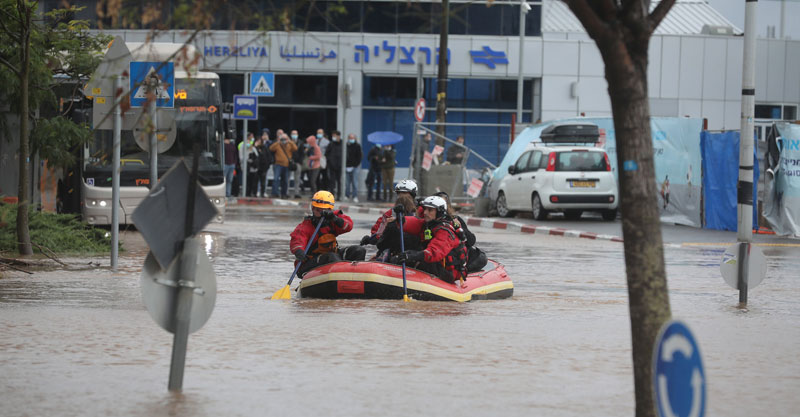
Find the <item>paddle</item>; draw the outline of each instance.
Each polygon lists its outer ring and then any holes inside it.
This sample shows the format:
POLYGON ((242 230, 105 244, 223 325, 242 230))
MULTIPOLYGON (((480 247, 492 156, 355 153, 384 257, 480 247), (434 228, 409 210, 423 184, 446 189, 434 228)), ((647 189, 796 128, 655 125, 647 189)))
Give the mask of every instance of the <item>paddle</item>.
MULTIPOLYGON (((404 293, 403 298, 404 302, 410 302, 407 292, 406 269, 406 263, 404 258, 401 264, 402 264, 403 289, 404 293)), ((404 213, 397 213, 399 224, 400 234, 401 252, 405 253, 404 244, 404 233, 403 229, 404 213)))
MULTIPOLYGON (((287 284, 282 288, 273 294, 271 298, 272 300, 281 299, 291 299, 290 286, 299 269, 303 262, 304 261, 300 261, 295 268, 287 284)), ((321 226, 324 221, 324 218, 320 217, 318 224, 311 238, 310 238, 304 251, 304 258, 309 250, 321 226)))

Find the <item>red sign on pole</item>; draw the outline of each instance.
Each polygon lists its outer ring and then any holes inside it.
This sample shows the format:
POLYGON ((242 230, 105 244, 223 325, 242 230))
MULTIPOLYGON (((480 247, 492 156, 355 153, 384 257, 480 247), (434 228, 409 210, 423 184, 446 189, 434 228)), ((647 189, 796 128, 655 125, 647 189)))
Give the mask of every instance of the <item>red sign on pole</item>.
POLYGON ((426 105, 425 100, 424 98, 421 98, 417 100, 414 111, 415 118, 418 122, 422 122, 424 118, 425 114, 426 105))

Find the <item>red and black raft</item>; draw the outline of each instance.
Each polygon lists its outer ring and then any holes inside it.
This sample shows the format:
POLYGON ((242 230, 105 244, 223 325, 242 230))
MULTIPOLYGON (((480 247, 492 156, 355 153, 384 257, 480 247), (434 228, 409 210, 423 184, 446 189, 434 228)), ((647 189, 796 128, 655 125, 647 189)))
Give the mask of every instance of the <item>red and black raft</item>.
MULTIPOLYGON (((345 299, 403 299, 403 284, 402 269, 400 265, 372 261, 350 262, 345 261, 320 266, 307 272, 298 287, 299 295, 304 298, 345 299)), ((513 284, 501 263, 490 260, 481 271, 469 274, 463 284, 450 284, 425 272, 406 267, 406 277, 408 294, 413 300, 428 301, 451 301, 464 302, 476 300, 501 299, 511 297, 513 293, 513 284)))

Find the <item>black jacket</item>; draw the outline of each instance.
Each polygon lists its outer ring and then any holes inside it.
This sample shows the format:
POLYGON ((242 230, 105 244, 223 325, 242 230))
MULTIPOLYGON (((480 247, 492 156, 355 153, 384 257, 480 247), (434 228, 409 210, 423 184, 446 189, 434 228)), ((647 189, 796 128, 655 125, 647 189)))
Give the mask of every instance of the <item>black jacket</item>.
POLYGON ((380 163, 382 151, 381 147, 376 145, 372 147, 368 153, 367 157, 370 165, 370 170, 380 171, 380 163))
POLYGON ((347 143, 347 156, 346 167, 358 167, 361 163, 361 162, 363 156, 361 146, 358 142, 351 144, 347 143))
POLYGON ((342 146, 342 141, 340 140, 338 141, 331 141, 326 150, 325 155, 327 161, 327 165, 328 169, 337 170, 341 170, 342 146))

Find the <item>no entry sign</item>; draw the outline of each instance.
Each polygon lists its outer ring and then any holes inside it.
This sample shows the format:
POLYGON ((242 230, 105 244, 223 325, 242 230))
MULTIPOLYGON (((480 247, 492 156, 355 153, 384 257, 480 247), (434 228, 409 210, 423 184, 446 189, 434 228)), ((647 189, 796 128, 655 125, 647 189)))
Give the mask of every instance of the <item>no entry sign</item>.
POLYGON ((415 106, 414 112, 415 118, 418 122, 422 122, 425 116, 426 105, 425 100, 424 98, 419 98, 416 103, 415 106))

